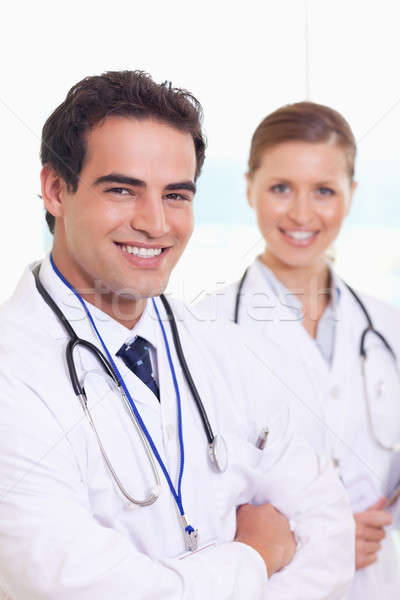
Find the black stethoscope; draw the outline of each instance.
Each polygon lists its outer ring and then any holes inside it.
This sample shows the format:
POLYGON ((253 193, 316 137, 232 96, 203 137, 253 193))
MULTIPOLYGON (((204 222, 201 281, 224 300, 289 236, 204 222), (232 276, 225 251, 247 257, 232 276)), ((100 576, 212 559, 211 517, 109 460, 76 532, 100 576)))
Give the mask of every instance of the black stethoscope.
MULTIPOLYGON (((94 432, 102 454, 114 479, 124 496, 134 505, 147 506, 155 502, 161 491, 160 480, 154 459, 152 450, 143 432, 143 427, 135 414, 132 410, 114 367, 98 347, 86 340, 79 338, 68 320, 41 282, 39 275, 41 265, 39 263, 33 270, 36 286, 41 296, 62 324, 68 335, 69 339, 66 350, 66 359, 72 386, 75 394, 78 398, 86 416, 94 432), (80 346, 89 351, 97 360, 102 368, 115 384, 137 429, 148 456, 157 484, 152 488, 150 496, 142 501, 134 498, 126 491, 110 461, 97 431, 88 406, 87 399, 84 387, 80 384, 74 361, 74 350, 80 346)), ((222 473, 227 467, 227 447, 222 436, 214 434, 203 404, 196 387, 184 356, 176 322, 171 308, 165 296, 161 294, 160 298, 164 306, 171 328, 174 344, 181 368, 199 412, 207 439, 210 459, 213 465, 222 473)))
MULTIPOLYGON (((394 362, 396 370, 400 378, 399 371, 397 365, 397 358, 394 351, 384 336, 374 328, 372 320, 364 304, 356 292, 345 282, 343 282, 358 304, 362 311, 367 321, 367 326, 361 334, 359 354, 361 359, 361 366, 366 403, 370 429, 374 439, 379 446, 386 450, 396 452, 400 452, 400 440, 391 445, 386 444, 380 440, 376 433, 374 426, 370 400, 368 390, 366 372, 366 362, 367 358, 366 341, 367 336, 373 334, 382 342, 390 354, 394 362)), ((234 321, 237 325, 239 322, 239 312, 243 287, 247 277, 249 269, 249 266, 244 272, 239 282, 235 298, 234 321)))

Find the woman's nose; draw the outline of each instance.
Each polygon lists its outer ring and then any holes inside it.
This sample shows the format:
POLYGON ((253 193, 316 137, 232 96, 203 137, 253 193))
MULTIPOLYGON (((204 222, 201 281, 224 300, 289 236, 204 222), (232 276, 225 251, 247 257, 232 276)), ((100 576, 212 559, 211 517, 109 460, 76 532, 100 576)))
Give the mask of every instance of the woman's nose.
POLYGON ((313 214, 313 207, 312 200, 308 192, 297 194, 288 213, 290 218, 300 225, 305 225, 311 221, 313 214))

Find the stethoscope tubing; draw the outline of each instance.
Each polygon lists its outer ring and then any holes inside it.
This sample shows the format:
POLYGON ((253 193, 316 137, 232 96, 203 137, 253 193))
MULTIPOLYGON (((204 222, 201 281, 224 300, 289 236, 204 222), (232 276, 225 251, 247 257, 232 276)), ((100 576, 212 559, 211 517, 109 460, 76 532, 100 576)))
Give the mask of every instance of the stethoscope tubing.
POLYGON ((368 324, 366 329, 362 332, 360 343, 360 356, 366 359, 365 339, 368 333, 370 332, 376 335, 380 339, 387 349, 392 355, 395 361, 397 360, 396 355, 394 351, 383 335, 374 328, 372 320, 364 304, 359 297, 352 287, 345 282, 343 282, 354 298, 362 310, 366 318, 368 324))
POLYGON ((175 348, 181 368, 199 412, 200 414, 209 445, 212 445, 215 437, 202 401, 194 382, 189 369, 183 352, 179 334, 175 318, 169 303, 163 293, 160 297, 166 311, 169 321, 172 333, 175 348))

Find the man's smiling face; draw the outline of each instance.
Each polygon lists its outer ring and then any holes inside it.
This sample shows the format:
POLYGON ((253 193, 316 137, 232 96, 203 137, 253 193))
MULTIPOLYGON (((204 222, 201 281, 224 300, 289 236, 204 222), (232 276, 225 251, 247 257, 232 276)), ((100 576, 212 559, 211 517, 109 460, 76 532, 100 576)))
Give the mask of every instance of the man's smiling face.
POLYGON ((115 307, 139 302, 163 292, 172 270, 180 258, 193 230, 193 200, 195 189, 194 181, 196 165, 195 149, 191 135, 151 119, 142 121, 123 117, 109 117, 88 133, 85 158, 76 193, 71 193, 64 182, 46 165, 42 172, 42 191, 47 208, 56 218, 53 257, 57 266, 66 279, 90 302, 94 303, 93 290, 102 288, 100 308, 115 318, 115 307))

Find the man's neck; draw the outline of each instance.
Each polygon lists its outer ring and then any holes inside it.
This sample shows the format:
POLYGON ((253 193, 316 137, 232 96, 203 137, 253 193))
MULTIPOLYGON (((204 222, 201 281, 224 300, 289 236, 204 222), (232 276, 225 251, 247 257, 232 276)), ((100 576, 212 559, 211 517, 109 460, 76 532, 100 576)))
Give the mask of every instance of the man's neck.
POLYGON ((106 294, 97 294, 94 290, 93 292, 85 293, 80 296, 91 305, 94 306, 128 329, 132 329, 140 319, 146 307, 147 299, 133 300, 132 298, 120 296, 109 292, 106 294))

